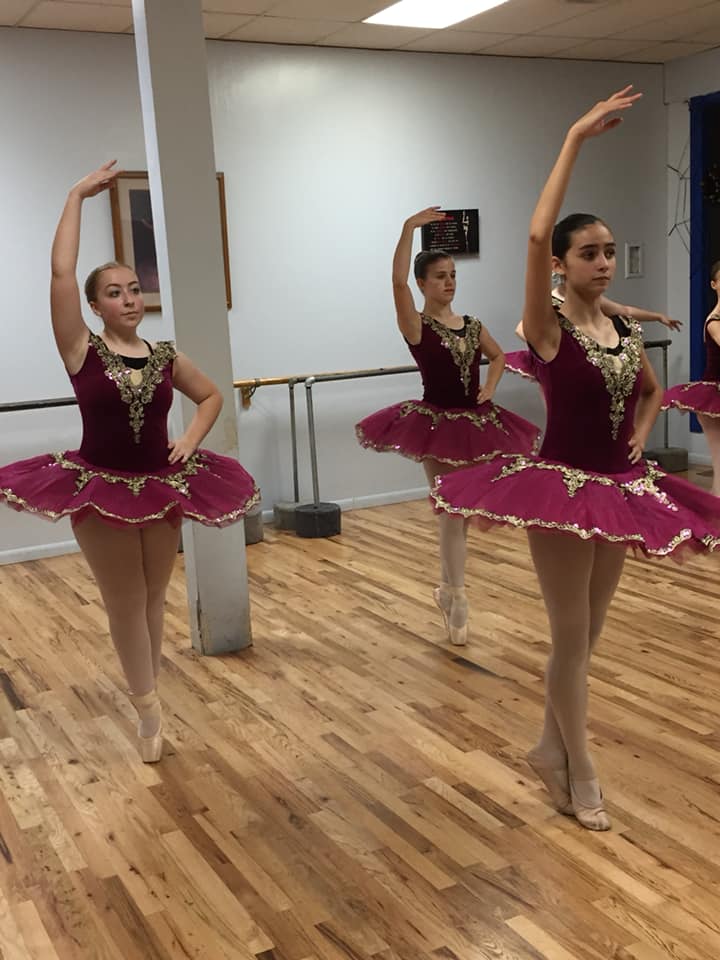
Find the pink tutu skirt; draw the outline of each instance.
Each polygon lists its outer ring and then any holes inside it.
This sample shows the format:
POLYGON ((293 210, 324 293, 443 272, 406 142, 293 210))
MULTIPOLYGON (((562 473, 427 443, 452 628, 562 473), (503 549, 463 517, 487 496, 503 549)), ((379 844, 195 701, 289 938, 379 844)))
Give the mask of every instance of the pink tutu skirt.
POLYGON ((151 473, 136 473, 104 469, 88 463, 75 451, 42 455, 10 464, 0 469, 0 499, 17 510, 29 512, 53 521, 69 515, 75 520, 94 512, 112 525, 141 527, 166 519, 176 526, 184 517, 209 526, 221 527, 241 519, 250 508, 260 501, 260 493, 253 479, 236 460, 200 449, 187 462, 169 465, 151 473))
POLYGON ((666 474, 652 461, 643 461, 620 474, 602 474, 535 457, 499 456, 487 462, 436 478, 431 496, 437 509, 468 518, 484 529, 496 525, 553 530, 575 535, 585 540, 595 539, 626 545, 647 556, 680 558, 682 554, 713 551, 720 548, 720 499, 681 479, 666 474))
POLYGON ((532 353, 527 349, 507 353, 505 356, 505 370, 530 380, 536 381, 535 366, 535 359, 532 353))
POLYGON ((662 409, 675 408, 685 412, 689 411, 706 415, 712 417, 720 417, 720 382, 712 381, 698 381, 675 386, 665 392, 662 409))
POLYGON ((486 402, 474 408, 442 408, 425 401, 408 400, 377 411, 356 424, 356 434, 361 445, 379 452, 393 451, 416 461, 432 459, 455 466, 460 466, 478 462, 503 452, 532 453, 538 448, 540 433, 537 427, 521 417, 490 402, 486 402))

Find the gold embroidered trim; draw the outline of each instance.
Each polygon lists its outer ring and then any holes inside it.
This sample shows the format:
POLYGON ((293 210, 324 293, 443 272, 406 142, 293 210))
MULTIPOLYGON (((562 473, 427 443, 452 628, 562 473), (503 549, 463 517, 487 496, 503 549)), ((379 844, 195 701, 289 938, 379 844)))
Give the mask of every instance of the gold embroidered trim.
MULTIPOLYGON (((585 540, 598 536, 609 542, 626 543, 630 546, 637 546, 649 555, 662 556, 670 554, 680 545, 695 538, 691 529, 683 528, 664 546, 653 549, 646 546, 640 533, 622 535, 612 534, 597 527, 587 528, 575 523, 563 523, 544 520, 538 517, 527 519, 511 514, 499 514, 480 508, 468 508, 456 507, 444 498, 439 491, 443 477, 436 477, 430 496, 437 507, 448 513, 470 519, 480 517, 490 521, 525 529, 534 527, 571 533, 585 540)), ((589 473, 562 465, 530 460, 524 457, 511 458, 523 462, 516 472, 531 466, 584 475, 589 480, 615 486, 626 494, 641 496, 648 494, 655 496, 664 505, 676 512, 678 506, 671 502, 665 493, 656 487, 655 480, 668 476, 652 462, 647 462, 645 474, 631 481, 618 483, 608 476, 589 473)), ((720 548, 720 538, 709 534, 697 539, 709 552, 720 548)), ((585 484, 581 483, 572 491, 568 489, 570 497, 585 484)))
POLYGON ((388 444, 379 444, 367 438, 361 426, 357 424, 355 430, 358 441, 364 448, 373 450, 377 452, 394 452, 414 461, 420 463, 430 459, 456 467, 467 467, 496 457, 499 451, 493 451, 489 453, 478 455, 471 459, 462 459, 458 460, 439 456, 435 454, 419 455, 407 452, 396 445, 388 444))
POLYGON ((666 411, 672 407, 684 412, 691 412, 712 418, 716 418, 720 417, 720 412, 713 412, 701 410, 696 406, 686 405, 679 402, 680 401, 673 400, 670 404, 665 404, 661 407, 661 411, 666 411))
MULTIPOLYGON (((720 417, 720 411, 706 411, 701 409, 696 405, 684 404, 677 399, 673 399, 661 406, 661 411, 666 411, 672 407, 684 412, 695 412, 711 418, 716 418, 720 417)), ((701 386, 714 387, 720 394, 720 382, 714 381, 696 381, 682 385, 683 392, 687 392, 694 387, 701 386)))
MULTIPOLYGON (((0 493, 10 502, 15 503, 24 510, 50 520, 55 521, 67 516, 72 517, 78 512, 91 507, 99 514, 109 519, 115 519, 129 525, 137 525, 154 521, 164 520, 171 511, 180 504, 176 501, 170 501, 161 511, 136 518, 129 518, 111 512, 91 501, 73 509, 69 509, 59 512, 42 510, 32 506, 26 501, 16 496, 9 490, 0 489, 0 493)), ((260 492, 256 485, 252 496, 239 508, 212 520, 199 513, 182 508, 182 518, 193 520, 208 526, 220 526, 234 522, 240 519, 254 506, 260 501, 260 492)))
POLYGON ((477 318, 469 317, 466 323, 464 336, 459 336, 457 332, 452 330, 429 315, 421 314, 421 320, 429 326, 449 351, 454 362, 459 370, 466 394, 468 393, 470 382, 472 365, 479 345, 482 329, 482 324, 477 318))
MULTIPOLYGON (((113 513, 91 501, 85 502, 76 507, 58 511, 43 510, 32 505, 27 501, 13 493, 10 488, 0 488, 0 496, 4 497, 8 503, 14 503, 24 510, 52 521, 56 521, 67 516, 72 517, 77 513, 91 507, 99 514, 109 519, 117 520, 129 525, 137 525, 166 519, 167 515, 180 505, 178 501, 169 501, 160 511, 137 518, 128 518, 122 515, 113 513)), ((261 500, 261 492, 254 482, 252 495, 241 506, 212 520, 200 513, 182 507, 182 517, 199 522, 207 526, 222 526, 239 520, 261 500)))
POLYGON ((191 496, 187 478, 197 475, 200 469, 209 469, 203 462, 203 455, 198 451, 191 456, 176 472, 163 476, 156 474, 132 474, 128 476, 112 472, 87 468, 66 458, 63 452, 51 454, 56 464, 65 470, 73 470, 77 472, 76 483, 76 493, 80 493, 93 479, 100 478, 110 484, 124 484, 135 497, 142 492, 148 481, 153 480, 163 483, 187 497, 191 496))
POLYGON ((484 430, 487 423, 491 423, 495 428, 509 436, 509 432, 501 421, 499 408, 493 404, 489 404, 490 408, 487 413, 478 414, 475 410, 450 411, 436 410, 415 401, 407 401, 400 407, 400 417, 405 417, 412 413, 417 413, 428 416, 432 421, 432 429, 436 428, 439 422, 443 420, 456 421, 466 419, 479 429, 484 430))
POLYGON ((526 370, 513 364, 506 359, 505 365, 505 369, 510 372, 533 382, 537 382, 537 378, 526 370))
POLYGON ((129 406, 129 421, 135 443, 139 444, 145 417, 145 409, 152 400, 157 387, 162 381, 164 367, 176 358, 177 354, 173 341, 162 341, 157 343, 142 371, 142 379, 138 385, 134 385, 131 378, 133 373, 137 373, 123 363, 122 358, 111 351, 100 337, 91 332, 89 340, 96 350, 105 369, 106 376, 116 384, 122 400, 129 406))
POLYGON ((630 481, 618 483, 609 475, 595 473, 561 464, 521 456, 517 456, 512 463, 506 464, 492 481, 494 483, 529 469, 548 470, 561 473, 568 494, 571 498, 588 483, 616 487, 620 490, 637 496, 650 495, 673 511, 678 511, 677 506, 657 486, 655 481, 667 476, 654 462, 648 461, 643 475, 630 481))
POLYGON ((611 398, 610 415, 612 438, 616 439, 625 414, 625 404, 632 392, 641 367, 643 343, 641 329, 637 322, 629 318, 623 318, 631 331, 626 337, 620 337, 621 350, 620 354, 612 354, 576 326, 562 314, 558 312, 557 316, 561 327, 573 336, 585 351, 588 361, 600 370, 611 398))
MULTIPOLYGON (((508 436, 509 432, 500 419, 502 410, 493 404, 489 415, 479 415, 474 410, 462 411, 436 411, 416 401, 408 401, 401 406, 400 416, 404 417, 413 412, 419 412, 429 416, 433 419, 432 430, 442 419, 457 420, 465 418, 471 421, 473 425, 483 430, 488 421, 508 436)), ((484 454, 479 454, 471 458, 455 459, 439 456, 435 454, 419 455, 407 452, 395 444, 380 444, 368 438, 361 424, 356 424, 355 431, 358 441, 363 447, 372 449, 378 452, 396 452, 416 462, 432 459, 458 467, 467 466, 497 457, 501 453, 497 449, 484 454)), ((535 427, 536 433, 531 452, 536 453, 539 449, 541 438, 541 431, 535 427)), ((501 454, 506 455, 515 456, 515 454, 501 454)))
POLYGON ((692 388, 698 386, 704 386, 711 387, 715 388, 720 393, 720 382, 716 381, 695 381, 683 385, 683 390, 687 391, 692 388))
MULTIPOLYGON (((692 531, 686 528, 682 529, 664 546, 653 549, 647 547, 641 534, 614 535, 607 532, 598 527, 587 529, 577 524, 546 521, 539 518, 524 519, 511 514, 503 515, 480 509, 455 508, 434 490, 431 495, 436 506, 448 513, 462 516, 467 519, 481 517, 497 523, 504 523, 523 529, 535 527, 574 534, 585 541, 597 536, 609 542, 625 543, 629 546, 636 546, 651 556, 665 556, 671 554, 678 546, 693 539, 692 531)), ((698 541, 709 551, 717 550, 720 546, 720 539, 707 535, 698 541)))

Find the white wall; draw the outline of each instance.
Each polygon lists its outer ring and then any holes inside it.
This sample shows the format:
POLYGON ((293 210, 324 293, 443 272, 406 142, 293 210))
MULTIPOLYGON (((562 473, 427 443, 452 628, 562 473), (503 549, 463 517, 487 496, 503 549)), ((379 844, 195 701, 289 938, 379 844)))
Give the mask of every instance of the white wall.
MULTIPOLYGON (((667 65, 665 77, 665 96, 667 103, 668 149, 668 166, 678 167, 681 157, 685 157, 684 165, 689 165, 690 119, 688 101, 691 97, 720 91, 720 49, 675 61, 667 65)), ((690 258, 686 247, 676 232, 669 237, 667 251, 667 296, 669 312, 686 323, 681 335, 676 335, 671 356, 669 380, 671 384, 688 381, 690 374, 690 258)), ((703 435, 689 432, 689 417, 674 412, 670 414, 671 443, 686 447, 694 461, 710 463, 703 435)), ((677 176, 668 168, 668 232, 672 229, 676 216, 677 176)))
MULTIPOLYGON (((394 326, 389 278, 391 254, 404 217, 427 204, 480 208, 481 257, 459 263, 458 310, 479 315, 506 349, 516 348, 513 331, 521 305, 526 226, 535 200, 567 125, 593 101, 630 81, 646 93, 623 130, 590 145, 580 161, 566 208, 598 212, 612 224, 617 238, 645 242, 645 278, 615 283, 612 293, 625 302, 665 308, 665 175, 666 135, 661 68, 653 66, 392 53, 209 42, 209 70, 218 169, 225 171, 234 305, 231 316, 235 377, 252 377, 401 364, 411 361, 394 326)), ((0 264, 11 267, 12 284, 6 291, 0 377, 0 402, 68 394, 69 388, 48 334, 47 261, 54 226, 67 187, 95 163, 115 155, 124 168, 145 168, 133 42, 126 37, 0 29, 0 121, 13 138, 0 152, 1 182, 13 184, 0 238, 0 264)), ((351 426, 366 413, 419 391, 416 375, 316 387, 322 498, 347 503, 377 502, 422 488, 421 468, 400 458, 360 450, 351 426)), ((262 388, 239 418, 242 459, 263 486, 265 507, 292 494, 285 388, 262 388)), ((77 412, 1 415, 0 462, 77 443, 77 412)), ((0 551, 8 559, 24 546, 66 541, 70 531, 2 510, 0 551)), ((107 199, 88 203, 80 271, 110 256, 112 247, 107 199)), ((507 376, 498 400, 539 421, 543 415, 533 387, 507 376)), ((310 497, 303 389, 299 389, 302 497, 310 497)), ((144 336, 158 338, 170 335, 170 322, 149 314, 144 336)))

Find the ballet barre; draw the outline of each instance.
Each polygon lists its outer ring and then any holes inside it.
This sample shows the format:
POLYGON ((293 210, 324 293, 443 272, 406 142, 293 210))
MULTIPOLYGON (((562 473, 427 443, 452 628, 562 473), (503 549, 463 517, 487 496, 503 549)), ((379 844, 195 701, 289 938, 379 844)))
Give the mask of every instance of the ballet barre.
MULTIPOLYGON (((257 389, 262 386, 287 385, 288 390, 293 480, 293 504, 299 503, 299 478, 295 389, 297 385, 311 381, 348 380, 417 372, 418 368, 414 365, 399 366, 312 374, 303 374, 280 377, 254 378, 234 381, 234 386, 241 391, 243 409, 249 409, 251 400, 257 389)), ((315 471, 313 483, 314 495, 317 488, 317 451, 314 434, 314 411, 312 411, 312 395, 306 392, 306 404, 309 396, 308 423, 313 419, 313 427, 310 433, 311 440, 310 445, 311 463, 315 461, 315 471)), ((282 514, 286 511, 281 503, 276 515, 283 527, 282 514)))
MULTIPOLYGON (((249 408, 254 394, 259 387, 284 385, 288 387, 293 483, 293 503, 276 505, 275 515, 279 525, 294 530, 294 513, 300 498, 295 387, 303 383, 306 388, 306 409, 308 426, 313 495, 313 503, 318 505, 320 500, 313 388, 317 383, 338 382, 419 372, 416 365, 400 366, 274 377, 240 379, 233 382, 234 388, 240 390, 244 409, 249 408), (289 522, 283 522, 285 513, 289 522)), ((76 405, 76 397, 66 397, 6 403, 0 404, 0 413, 31 411, 76 405)), ((668 339, 644 341, 645 351, 657 349, 662 350, 661 377, 663 389, 668 388, 668 349, 673 340, 668 339)), ((664 423, 663 450, 669 451, 668 411, 664 411, 664 423)), ((488 362, 484 357, 480 363, 486 366, 488 362)))

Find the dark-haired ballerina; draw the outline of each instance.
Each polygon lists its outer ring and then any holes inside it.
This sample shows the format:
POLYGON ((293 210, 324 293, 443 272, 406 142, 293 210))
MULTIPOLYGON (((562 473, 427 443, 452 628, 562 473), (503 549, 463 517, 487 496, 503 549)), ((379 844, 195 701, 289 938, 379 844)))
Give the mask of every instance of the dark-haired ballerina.
POLYGON ((69 192, 52 247, 51 314, 56 343, 77 397, 83 424, 81 449, 38 456, 0 468, 0 501, 54 521, 69 515, 78 542, 98 584, 108 617, 110 630, 139 720, 138 733, 142 761, 157 762, 162 753, 162 712, 155 685, 160 670, 165 594, 177 554, 180 522, 185 517, 216 528, 239 520, 260 496, 253 480, 237 461, 198 448, 222 409, 222 397, 216 386, 168 341, 151 344, 136 333, 145 309, 136 273, 122 263, 107 263, 93 270, 84 287, 91 311, 103 322, 101 335, 93 334, 84 322, 76 275, 83 201, 105 190, 117 174, 111 161, 78 182, 69 192), (169 443, 166 423, 175 387, 198 406, 185 434, 169 443))
MULTIPOLYGON (((504 368, 504 354, 478 318, 457 315, 451 307, 456 288, 455 263, 444 251, 419 253, 413 266, 417 284, 424 297, 423 311, 418 313, 408 282, 413 235, 416 228, 445 218, 437 207, 431 207, 406 220, 394 255, 392 279, 398 326, 421 372, 424 387, 423 400, 407 400, 371 414, 355 427, 361 445, 380 451, 393 451, 423 463, 429 484, 435 476, 481 460, 499 451, 530 452, 538 445, 538 428, 521 418, 491 402, 504 368), (480 364, 483 354, 490 362, 484 386, 480 384, 480 364)), ((451 643, 462 646, 467 640, 467 601, 465 591, 466 523, 461 519, 442 514, 439 529, 441 582, 433 594, 443 616, 451 643)))
POLYGON ((596 216, 580 227, 572 216, 554 226, 578 155, 585 141, 615 127, 637 98, 628 87, 596 105, 571 126, 530 222, 523 323, 547 406, 547 429, 539 457, 504 455, 436 480, 433 493, 436 506, 454 516, 473 519, 483 527, 502 523, 525 529, 550 623, 552 648, 547 668, 545 722, 541 737, 527 760, 545 784, 557 808, 593 831, 611 827, 586 737, 588 665, 622 572, 627 546, 656 557, 720 548, 720 502, 714 497, 642 460, 642 450, 661 405, 662 391, 644 353, 639 325, 634 321, 604 316, 599 303, 615 272, 615 242, 608 226, 596 216), (551 267, 562 269, 566 278, 566 298, 562 308, 553 307, 547 293, 551 267))
POLYGON ((717 297, 717 303, 706 319, 703 332, 706 357, 706 364, 701 381, 691 382, 674 386, 664 394, 663 409, 673 407, 685 412, 690 411, 695 412, 703 430, 710 452, 713 471, 712 494, 720 498, 720 260, 711 266, 711 286, 717 297))
MULTIPOLYGON (((619 304, 604 296, 600 298, 599 305, 603 314, 608 317, 620 316, 643 323, 658 322, 670 330, 677 331, 681 329, 683 323, 664 314, 633 306, 619 304)), ((529 350, 518 350, 506 354, 506 370, 534 380, 534 363, 532 355, 529 350)), ((553 275, 551 295, 553 305, 558 308, 562 307, 565 299, 565 285, 564 276, 562 272, 553 275)), ((516 325, 515 334, 526 343, 522 320, 516 325)), ((593 220, 591 215, 581 214, 576 216, 593 220)))

